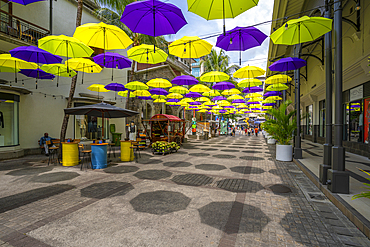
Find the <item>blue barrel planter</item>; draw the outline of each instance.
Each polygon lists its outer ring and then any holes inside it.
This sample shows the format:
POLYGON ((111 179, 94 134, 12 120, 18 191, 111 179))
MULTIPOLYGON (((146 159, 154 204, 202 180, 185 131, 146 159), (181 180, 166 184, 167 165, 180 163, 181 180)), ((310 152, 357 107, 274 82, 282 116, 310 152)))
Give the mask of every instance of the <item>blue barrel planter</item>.
POLYGON ((108 144, 106 143, 102 143, 104 144, 91 144, 91 151, 92 149, 91 156, 91 160, 92 168, 95 169, 103 169, 107 167, 107 148, 108 144))

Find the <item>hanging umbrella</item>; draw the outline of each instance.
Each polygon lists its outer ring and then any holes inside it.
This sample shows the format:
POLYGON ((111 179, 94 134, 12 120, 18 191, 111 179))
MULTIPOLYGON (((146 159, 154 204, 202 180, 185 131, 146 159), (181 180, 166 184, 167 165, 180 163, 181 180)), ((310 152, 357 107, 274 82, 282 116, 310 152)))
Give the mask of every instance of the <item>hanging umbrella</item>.
POLYGON ((270 96, 265 99, 266 100, 282 100, 282 98, 278 96, 270 96))
POLYGON ((24 70, 20 70, 19 74, 20 73, 28 77, 36 78, 41 79, 54 79, 55 77, 54 75, 47 73, 40 69, 22 69, 24 70))
POLYGON ((85 58, 71 58, 73 59, 68 59, 65 63, 66 66, 68 66, 74 70, 83 72, 82 77, 82 83, 83 85, 84 73, 100 73, 102 70, 102 68, 97 64, 89 59, 85 58))
POLYGON ((167 100, 167 102, 172 103, 176 103, 180 101, 179 99, 178 99, 171 98, 167 100))
POLYGON ((259 97, 253 97, 255 98, 251 98, 246 102, 256 102, 261 101, 264 99, 259 97))
POLYGON ((233 29, 226 32, 226 34, 221 34, 217 39, 216 46, 224 50, 229 51, 239 51, 239 65, 241 65, 241 52, 254 47, 260 46, 267 37, 265 34, 258 29, 254 27, 237 27, 233 29))
POLYGON ((79 40, 85 44, 89 46, 100 48, 106 50, 121 49, 125 49, 133 43, 133 42, 130 38, 123 30, 118 27, 114 25, 109 25, 101 22, 99 23, 87 23, 77 27, 74 33, 73 37, 79 40))
POLYGON ((267 87, 266 90, 267 91, 281 91, 285 90, 289 88, 288 86, 284 84, 279 83, 277 84, 273 84, 267 87))
POLYGON ((200 80, 204 82, 218 82, 225 81, 229 80, 230 76, 223 72, 216 71, 212 71, 204 74, 200 77, 200 80))
MULTIPOLYGON (((122 84, 116 83, 111 83, 107 85, 104 88, 107 90, 119 92, 119 91, 123 91, 127 90, 122 84)), ((115 98, 116 100, 116 96, 115 94, 115 98)))
POLYGON ((104 67, 108 68, 112 68, 112 75, 111 79, 113 82, 113 75, 114 69, 122 69, 131 67, 132 63, 129 59, 117 53, 107 52, 104 53, 93 57, 94 61, 94 62, 104 67))
POLYGON ((254 87, 246 88, 241 92, 244 93, 252 93, 261 92, 264 90, 261 88, 256 86, 254 87))
POLYGON ((180 103, 187 103, 187 104, 191 102, 193 102, 195 101, 190 98, 184 98, 182 99, 181 99, 180 103))
POLYGON ((275 103, 266 103, 263 105, 268 106, 273 106, 277 104, 275 103))
POLYGON ((184 97, 189 98, 198 98, 202 96, 200 93, 196 92, 190 92, 186 94, 185 93, 184 97))
POLYGON ((168 93, 165 89, 161 88, 154 88, 148 91, 151 92, 149 93, 156 95, 168 95, 168 93))
POLYGON ((242 93, 237 89, 235 88, 231 88, 233 89, 225 90, 221 93, 223 94, 221 95, 229 95, 238 94, 242 93))
POLYGON ((274 75, 266 79, 265 84, 271 84, 286 83, 292 81, 292 78, 286 75, 280 74, 278 75, 274 75))
POLYGON ((58 76, 57 82, 57 86, 58 88, 59 81, 59 77, 74 77, 77 73, 73 70, 68 68, 66 65, 62 64, 45 64, 41 66, 40 69, 47 73, 49 73, 58 76))
POLYGON ((219 82, 212 86, 213 89, 218 90, 226 90, 230 89, 235 88, 235 85, 233 83, 229 82, 219 82))
MULTIPOLYGON (((38 67, 39 66, 35 63, 28 62, 21 59, 20 59, 13 57, 12 58, 10 54, 1 54, 0 57, 0 66, 3 67, 7 67, 15 69, 15 70, 20 69, 37 69, 38 67)), ((17 73, 15 73, 15 81, 17 84, 17 73)))
POLYGON ((222 100, 226 100, 227 98, 223 96, 217 96, 212 99, 214 101, 222 100))
POLYGON ((171 93, 167 95, 167 98, 172 99, 181 99, 185 96, 180 95, 182 94, 176 93, 171 93))
POLYGON ((249 98, 262 97, 262 95, 257 93, 250 93, 246 95, 245 94, 245 98, 249 98))
POLYGON ((225 18, 234 18, 244 12, 251 8, 256 6, 260 0, 217 0, 219 1, 211 0, 187 0, 188 6, 188 11, 192 12, 208 20, 219 19, 223 19, 224 24, 223 25, 223 33, 225 34, 226 30, 225 23, 225 18))
POLYGON ((169 53, 178 57, 183 58, 199 58, 207 55, 210 54, 210 53, 212 49, 212 45, 208 42, 199 38, 200 37, 194 36, 184 36, 184 37, 171 43, 168 48, 169 48, 169 53))
POLYGON ((20 71, 20 69, 12 68, 13 67, 8 67, 0 66, 0 72, 15 73, 20 71))
POLYGON ((282 95, 282 93, 278 91, 268 91, 270 92, 266 92, 263 96, 267 97, 272 96, 278 96, 282 95))
POLYGON ((90 89, 88 90, 98 92, 98 99, 99 97, 99 93, 105 92, 109 92, 110 90, 105 89, 105 86, 101 84, 93 84, 91 85, 86 89, 90 89))
POLYGON ((164 95, 152 95, 151 97, 154 99, 166 99, 168 98, 164 95))
POLYGON ((265 73, 266 72, 262 69, 258 67, 254 66, 246 66, 242 68, 241 68, 234 73, 233 76, 236 78, 253 78, 264 75, 265 73))
POLYGON ((203 93, 203 96, 212 97, 216 96, 220 96, 221 94, 216 90, 211 90, 208 92, 203 93))
POLYGON ((150 88, 145 84, 141 82, 137 81, 132 81, 134 82, 130 82, 124 85, 125 88, 133 91, 138 90, 146 90, 150 88))
POLYGON ((143 100, 151 100, 153 99, 149 96, 139 96, 136 98, 143 100))
POLYGON ((195 106, 193 105, 199 106, 203 104, 201 102, 193 101, 194 102, 189 102, 189 105, 195 106))
MULTIPOLYGON (((128 92, 130 91, 125 90, 127 91, 120 91, 117 93, 119 96, 126 97, 128 96, 128 92)), ((132 93, 134 92, 130 92, 129 97, 132 98, 137 97, 132 93)))
POLYGON ((229 100, 237 100, 238 99, 243 100, 244 98, 242 96, 238 95, 234 95, 230 96, 226 99, 229 100))
MULTIPOLYGON (((186 88, 181 86, 176 86, 171 88, 170 87, 169 92, 173 93, 184 94, 188 93, 190 91, 186 88)), ((173 84, 173 79, 172 82, 173 84)))
POLYGON ((218 100, 217 105, 224 107, 222 106, 228 106, 232 104, 226 100, 221 100, 223 101, 219 101, 218 100))
POLYGON ((146 83, 147 85, 148 86, 158 88, 167 88, 172 87, 172 85, 168 80, 160 78, 155 78, 157 79, 152 79, 146 83))
POLYGON ((9 2, 12 2, 17 3, 22 5, 26 5, 37 2, 44 1, 46 0, 9 0, 9 2))
POLYGON ((271 65, 270 64, 269 69, 272 71, 276 71, 283 72, 291 70, 296 70, 303 67, 307 65, 307 63, 304 59, 293 57, 286 57, 288 58, 283 58, 275 62, 271 65))
POLYGON ((242 99, 236 99, 232 101, 232 104, 243 104, 246 102, 242 99))
MULTIPOLYGON (((194 92, 203 93, 211 91, 211 89, 206 86, 201 84, 199 84, 192 86, 189 90, 189 91, 194 92)), ((203 96, 205 96, 204 94, 203 96)))
POLYGON ((9 51, 12 57, 18 58, 28 62, 30 62, 46 64, 61 63, 62 62, 62 58, 58 56, 51 54, 51 53, 34 46, 20 46, 9 51))
POLYGON ((132 47, 132 48, 127 51, 127 54, 128 58, 140 63, 153 64, 161 63, 166 61, 168 56, 164 51, 158 48, 154 50, 153 46, 144 44, 140 44, 142 45, 132 47))
POLYGON ((270 36, 270 37, 274 44, 293 45, 302 43, 312 41, 329 32, 332 30, 332 24, 333 20, 328 18, 320 17, 312 17, 304 16, 297 19, 290 20, 288 21, 273 33, 270 36))
POLYGON ((151 94, 149 91, 145 90, 137 90, 132 93, 136 96, 144 97, 148 97, 152 95, 151 94))
POLYGON ((212 107, 213 110, 221 110, 224 108, 222 107, 217 105, 217 106, 212 107))
POLYGON ((208 98, 204 97, 200 97, 198 98, 194 101, 204 102, 208 102, 212 101, 208 98))
POLYGON ((257 101, 249 101, 244 104, 248 105, 259 104, 259 102, 257 101))
POLYGON ((139 33, 155 37, 160 36, 177 33, 187 23, 180 9, 174 5, 169 3, 165 3, 157 0, 147 0, 145 1, 140 1, 129 4, 125 7, 124 11, 120 20, 134 33, 139 33))
POLYGON ((157 98, 159 99, 156 99, 152 102, 155 103, 166 103, 166 101, 167 100, 163 99, 157 98))
POLYGON ((254 78, 248 78, 250 79, 245 79, 239 82, 238 85, 240 87, 244 87, 248 88, 255 87, 259 86, 263 84, 262 81, 259 80, 254 78))
POLYGON ((179 85, 179 86, 190 85, 194 85, 199 83, 197 79, 195 77, 188 75, 181 75, 176 77, 172 80, 172 84, 179 85))

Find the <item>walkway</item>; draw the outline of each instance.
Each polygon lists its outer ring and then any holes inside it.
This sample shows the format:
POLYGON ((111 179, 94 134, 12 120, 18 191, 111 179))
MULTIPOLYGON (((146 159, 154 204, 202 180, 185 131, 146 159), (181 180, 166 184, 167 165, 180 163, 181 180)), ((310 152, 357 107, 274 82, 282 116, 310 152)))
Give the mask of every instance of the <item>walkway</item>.
POLYGON ((148 152, 144 153, 138 163, 116 163, 104 170, 82 171, 77 167, 46 166, 45 162, 40 162, 41 156, 30 156, 15 160, 0 162, 0 246, 193 246, 366 246, 370 246, 370 242, 317 188, 294 163, 274 162, 274 146, 268 147, 262 137, 236 136, 238 137, 219 137, 207 141, 191 140, 177 153, 165 156, 153 155, 148 152))

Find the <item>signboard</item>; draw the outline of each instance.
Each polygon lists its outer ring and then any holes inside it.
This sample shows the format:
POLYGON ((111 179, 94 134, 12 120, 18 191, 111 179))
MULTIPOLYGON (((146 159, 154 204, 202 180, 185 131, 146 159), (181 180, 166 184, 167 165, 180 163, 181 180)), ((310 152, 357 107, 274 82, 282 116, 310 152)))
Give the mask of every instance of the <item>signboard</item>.
POLYGON ((361 85, 355 88, 351 89, 350 88, 350 93, 349 97, 350 101, 359 100, 357 99, 362 99, 363 97, 363 85, 361 85))
POLYGON ((364 142, 366 143, 370 143, 369 133, 370 131, 370 98, 368 98, 364 100, 364 117, 365 115, 364 122, 364 142))

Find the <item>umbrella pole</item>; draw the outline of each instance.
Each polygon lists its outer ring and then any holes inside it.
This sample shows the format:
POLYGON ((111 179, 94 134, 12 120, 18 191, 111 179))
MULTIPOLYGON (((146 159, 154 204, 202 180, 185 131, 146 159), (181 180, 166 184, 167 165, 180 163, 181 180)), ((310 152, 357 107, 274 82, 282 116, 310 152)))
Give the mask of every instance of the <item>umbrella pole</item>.
MULTIPOLYGON (((154 39, 154 54, 155 52, 155 47, 156 49, 155 44, 155 9, 153 8, 153 33, 154 37, 153 35, 154 39)), ((151 2, 153 2, 153 6, 154 6, 154 0, 151 2)))
POLYGON ((57 82, 57 86, 58 88, 60 74, 59 71, 59 66, 58 68, 58 72, 57 77, 58 75, 57 82))
POLYGON ((104 111, 102 114, 102 141, 104 137, 104 111))
POLYGON ((239 30, 239 47, 240 45, 239 50, 239 64, 241 67, 241 49, 242 51, 241 44, 241 30, 239 30))
POLYGON ((226 34, 225 19, 225 5, 224 0, 223 1, 223 34, 225 35, 226 34))
POLYGON ((81 84, 83 84, 84 76, 84 65, 86 64, 83 64, 83 69, 82 80, 81 84))

